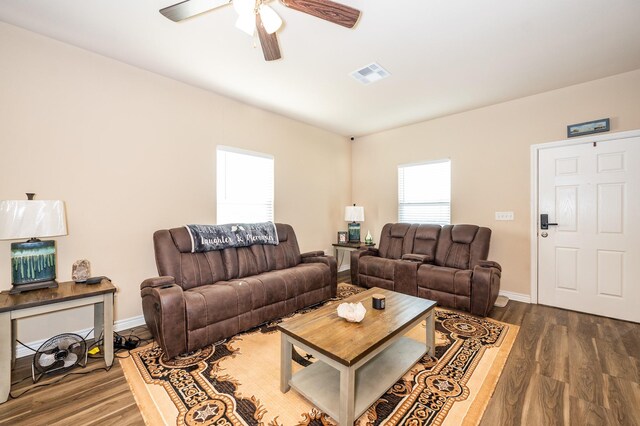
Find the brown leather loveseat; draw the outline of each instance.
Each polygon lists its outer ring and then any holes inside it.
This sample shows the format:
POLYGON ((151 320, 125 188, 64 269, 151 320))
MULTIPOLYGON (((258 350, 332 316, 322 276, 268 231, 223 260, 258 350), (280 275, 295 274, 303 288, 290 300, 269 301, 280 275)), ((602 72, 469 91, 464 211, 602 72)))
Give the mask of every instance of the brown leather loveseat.
POLYGON ((384 225, 378 249, 359 250, 351 253, 351 277, 353 283, 366 287, 379 287, 437 301, 440 306, 464 310, 480 316, 486 316, 495 302, 500 288, 501 267, 498 263, 486 260, 488 256, 491 233, 489 228, 472 225, 456 225, 414 224, 397 223, 384 225))
POLYGON ((279 245, 256 245, 197 253, 191 253, 191 239, 185 227, 156 231, 153 236, 156 262, 160 277, 145 280, 141 285, 142 306, 146 324, 168 359, 198 349, 268 321, 321 302, 335 296, 337 288, 337 271, 335 258, 326 255, 321 251, 301 254, 294 231, 290 225, 276 223, 279 245))

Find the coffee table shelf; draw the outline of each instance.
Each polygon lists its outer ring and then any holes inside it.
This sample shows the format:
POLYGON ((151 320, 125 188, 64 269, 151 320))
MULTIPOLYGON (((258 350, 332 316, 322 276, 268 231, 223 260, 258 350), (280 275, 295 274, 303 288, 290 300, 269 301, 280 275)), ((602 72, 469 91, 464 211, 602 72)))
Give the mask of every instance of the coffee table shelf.
MULTIPOLYGON (((408 337, 402 337, 361 367, 355 373, 355 418, 359 417, 363 413, 381 396, 389 389, 389 383, 394 383, 399 379, 427 352, 424 344, 408 337)), ((289 382, 291 386, 306 398, 313 401, 316 406, 335 419, 339 419, 340 395, 340 371, 322 361, 316 361, 315 363, 303 369, 294 375, 289 382)))

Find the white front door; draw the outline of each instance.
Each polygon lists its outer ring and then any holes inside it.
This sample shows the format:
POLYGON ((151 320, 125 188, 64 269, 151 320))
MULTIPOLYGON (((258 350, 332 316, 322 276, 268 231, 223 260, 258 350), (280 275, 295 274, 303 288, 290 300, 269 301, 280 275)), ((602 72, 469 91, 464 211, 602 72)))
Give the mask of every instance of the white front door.
POLYGON ((640 322, 640 137, 629 138, 558 147, 539 150, 538 191, 538 303, 631 321, 640 322), (541 229, 540 215, 548 214, 549 229, 541 229))

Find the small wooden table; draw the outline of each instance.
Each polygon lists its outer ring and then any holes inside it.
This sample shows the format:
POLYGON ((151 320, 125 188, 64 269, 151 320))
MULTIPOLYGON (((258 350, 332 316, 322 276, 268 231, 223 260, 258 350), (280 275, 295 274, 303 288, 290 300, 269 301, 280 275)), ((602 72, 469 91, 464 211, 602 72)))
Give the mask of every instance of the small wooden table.
POLYGON ((336 243, 332 244, 334 251, 334 256, 338 262, 338 271, 343 263, 343 259, 338 260, 338 251, 342 251, 349 252, 357 250, 364 249, 375 248, 375 244, 368 244, 361 242, 357 242, 351 243, 348 242, 344 243, 336 243))
POLYGON ((114 356, 113 347, 113 296, 116 290, 115 286, 108 280, 104 280, 100 283, 92 285, 65 282, 59 283, 58 288, 47 288, 11 295, 8 291, 0 293, 0 404, 8 400, 11 384, 11 369, 15 363, 17 330, 17 320, 23 318, 89 305, 94 305, 94 336, 98 336, 103 332, 104 359, 107 367, 112 365, 114 356))
POLYGON ((336 243, 332 244, 334 250, 334 254, 336 257, 339 250, 349 251, 353 251, 361 249, 374 248, 376 244, 367 244, 362 242, 358 242, 352 243, 347 242, 345 243, 336 243))
POLYGON ((415 364, 425 353, 434 354, 435 344, 435 310, 436 302, 378 288, 373 288, 343 300, 349 303, 362 302, 367 310, 365 318, 359 323, 350 323, 338 316, 336 311, 338 304, 329 305, 280 324, 278 328, 281 332, 281 392, 286 392, 292 387, 323 411, 338 421, 341 426, 350 425, 415 364), (319 359, 292 376, 292 350, 294 344, 319 359), (424 320, 426 320, 426 345, 403 335, 424 320), (372 308, 372 295, 377 293, 386 295, 386 310, 376 310, 372 308))

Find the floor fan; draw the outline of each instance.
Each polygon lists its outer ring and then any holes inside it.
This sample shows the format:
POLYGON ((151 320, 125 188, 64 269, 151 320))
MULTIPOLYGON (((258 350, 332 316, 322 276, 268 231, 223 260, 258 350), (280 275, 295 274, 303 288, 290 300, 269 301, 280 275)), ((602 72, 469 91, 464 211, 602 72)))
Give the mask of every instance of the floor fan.
POLYGON ((71 333, 67 333, 55 336, 44 342, 36 352, 33 359, 32 368, 32 376, 34 383, 45 375, 65 372, 79 365, 83 367, 87 364, 87 348, 85 340, 79 335, 71 333))

